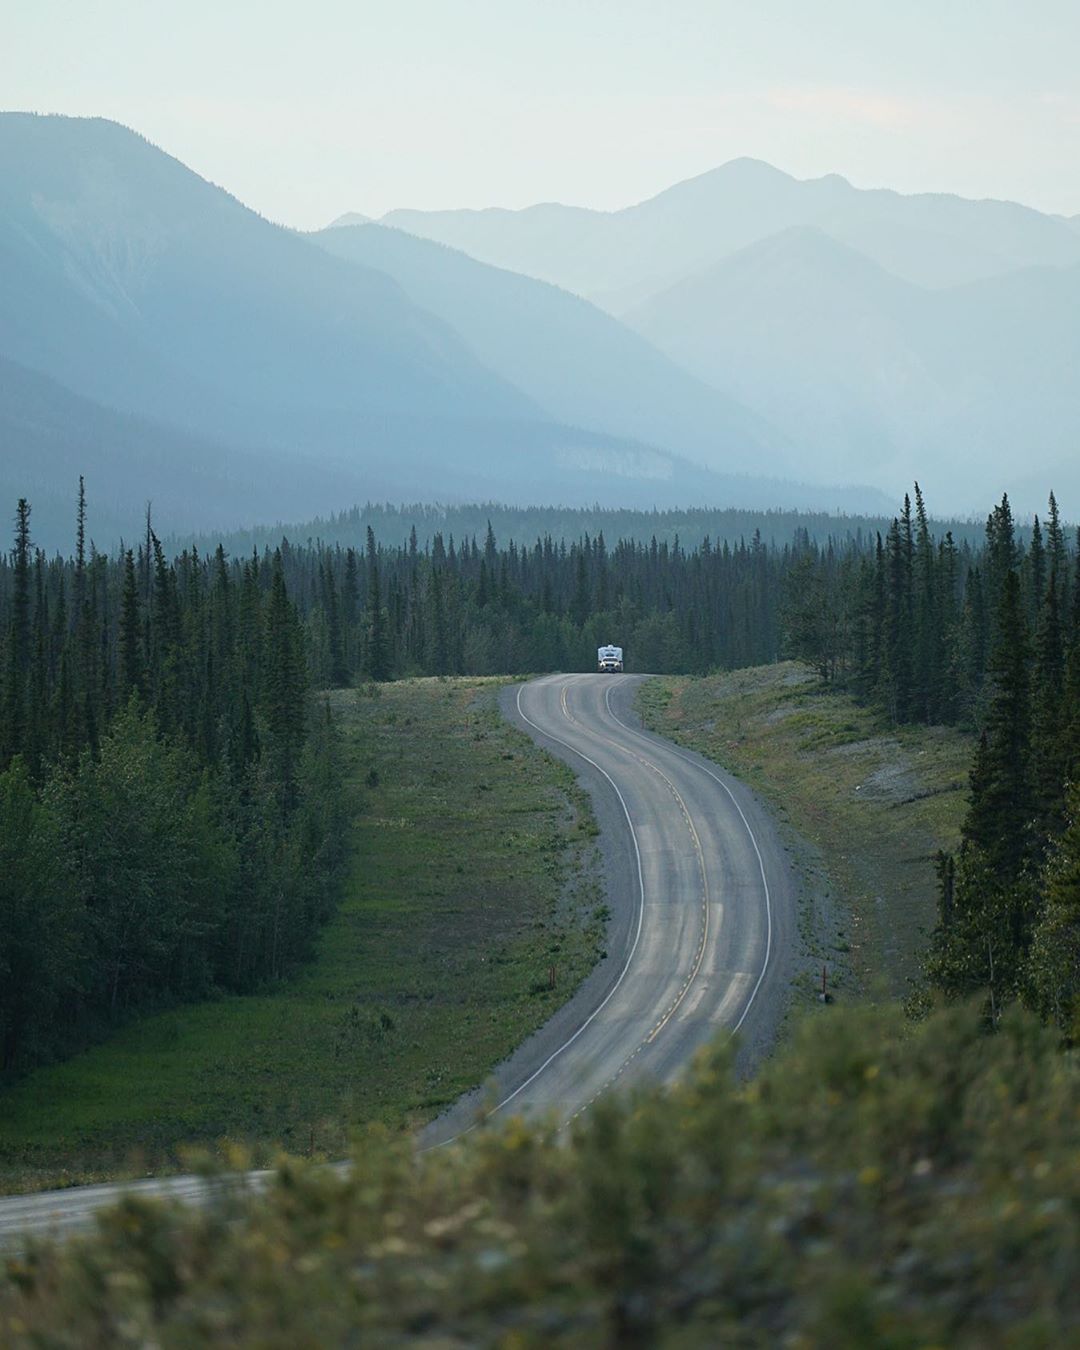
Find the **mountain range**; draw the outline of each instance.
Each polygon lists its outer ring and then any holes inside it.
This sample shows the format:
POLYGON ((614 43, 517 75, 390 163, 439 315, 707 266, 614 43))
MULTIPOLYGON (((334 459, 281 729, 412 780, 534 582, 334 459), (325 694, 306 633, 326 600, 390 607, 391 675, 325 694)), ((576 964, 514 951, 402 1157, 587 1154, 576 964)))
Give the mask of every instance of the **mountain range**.
MULTIPOLYGON (((438 250, 444 279, 418 243, 401 234, 379 249, 354 243, 366 224, 311 238, 270 223, 130 130, 108 121, 11 113, 0 115, 0 375, 4 383, 0 491, 13 499, 57 450, 68 424, 69 461, 95 465, 90 490, 106 533, 129 529, 130 502, 176 500, 172 465, 188 464, 193 529, 326 512, 371 498, 673 505, 704 498, 744 504, 879 506, 876 493, 781 483, 783 437, 760 418, 682 370, 638 336, 584 302, 438 250), (105 426, 116 453, 89 455, 87 438, 102 444, 105 426), (479 340, 486 308, 491 340, 479 340)), ((54 491, 73 497, 74 484, 57 484, 54 491)))
POLYGON ((561 285, 619 314, 744 247, 793 227, 815 226, 903 279, 928 287, 957 284, 1036 265, 1066 266, 1080 263, 1080 250, 1075 223, 1011 202, 970 200, 946 194, 905 195, 889 190, 860 190, 837 174, 801 181, 759 160, 737 159, 622 210, 605 212, 546 203, 521 210, 390 211, 381 223, 456 247, 484 261, 561 285))
POLYGON ((550 205, 517 212, 393 212, 379 223, 355 212, 310 235, 272 224, 132 131, 106 120, 0 113, 0 494, 33 496, 38 540, 66 544, 77 475, 86 474, 99 543, 134 534, 149 499, 163 528, 192 531, 315 517, 367 500, 491 500, 640 507, 701 504, 881 511, 914 476, 926 481, 939 510, 969 510, 975 468, 1037 503, 1048 485, 1078 495, 1080 222, 1005 203, 860 191, 835 176, 803 183, 755 161, 737 161, 619 213, 550 205))
POLYGON ((625 321, 701 377, 753 407, 767 409, 777 426, 813 452, 818 472, 845 482, 861 476, 882 484, 897 468, 934 483, 938 499, 962 509, 975 467, 1032 504, 1041 503, 1051 480, 1061 493, 1080 491, 1080 380, 1080 267, 1029 267, 937 291, 915 286, 814 227, 794 227, 748 247, 646 301, 625 316, 625 321))
POLYGON ((563 424, 606 429, 616 435, 669 447, 713 468, 749 474, 760 467, 764 452, 772 469, 791 477, 796 468, 792 448, 768 423, 661 353, 643 337, 587 301, 561 288, 480 262, 459 251, 375 223, 331 227, 313 237, 330 252, 392 277, 414 303, 453 326, 483 365, 522 392, 563 424))
POLYGON ((1042 509, 1048 487, 1080 500, 1080 236, 1076 218, 1053 216, 1010 202, 856 188, 836 174, 803 182, 755 160, 737 160, 621 211, 601 212, 546 204, 518 211, 390 212, 381 222, 587 295, 683 368, 767 422, 775 435, 769 447, 789 472, 793 454, 804 475, 821 481, 868 482, 894 494, 916 477, 930 484, 932 500, 948 511, 972 510, 971 475, 984 474, 1011 491, 1025 510, 1042 509))

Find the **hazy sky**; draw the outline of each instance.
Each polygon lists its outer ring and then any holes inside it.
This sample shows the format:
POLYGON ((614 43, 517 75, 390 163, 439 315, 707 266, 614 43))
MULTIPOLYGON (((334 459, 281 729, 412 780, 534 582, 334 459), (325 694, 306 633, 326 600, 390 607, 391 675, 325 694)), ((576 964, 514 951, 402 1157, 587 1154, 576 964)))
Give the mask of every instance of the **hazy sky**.
POLYGON ((836 171, 860 185, 1016 198, 1046 210, 1080 214, 1080 0, 583 0, 44 0, 1 0, 0 101, 4 107, 107 116, 126 123, 275 220, 310 228, 348 209, 377 215, 394 206, 524 205, 540 199, 619 207, 741 154, 763 158, 801 177, 836 171))

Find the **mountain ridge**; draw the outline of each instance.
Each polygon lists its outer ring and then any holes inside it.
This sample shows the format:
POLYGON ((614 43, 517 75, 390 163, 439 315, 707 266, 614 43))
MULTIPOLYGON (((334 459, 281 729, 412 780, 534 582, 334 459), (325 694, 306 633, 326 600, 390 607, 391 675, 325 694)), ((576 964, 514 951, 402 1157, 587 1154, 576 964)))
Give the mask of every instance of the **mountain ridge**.
POLYGON ((816 224, 908 280, 934 287, 1000 273, 1013 267, 1045 260, 1066 266, 1080 259, 1074 226, 1022 204, 991 198, 978 200, 947 193, 902 193, 886 188, 857 188, 839 173, 801 180, 765 162, 743 157, 677 182, 644 200, 607 213, 556 204, 509 210, 425 212, 396 209, 383 215, 381 222, 458 247, 480 259, 558 284, 621 312, 620 305, 637 302, 725 255, 792 224, 816 224), (711 214, 704 225, 697 217, 705 207, 711 214), (656 260, 660 248, 666 250, 666 261, 656 260))
POLYGON ((678 361, 752 407, 767 407, 780 428, 798 440, 824 477, 859 476, 880 485, 894 477, 926 481, 933 465, 936 498, 950 509, 961 509, 975 464, 1015 492, 1021 509, 1041 509, 1049 472, 1059 493, 1080 495, 1080 467, 1074 452, 1080 433, 1080 397, 1074 375, 1080 364, 1080 267, 1028 267, 942 289, 922 288, 900 278, 819 230, 800 228, 761 241, 680 282, 626 315, 626 321, 678 361))
MULTIPOLYGON (((351 501, 370 495, 592 500, 639 506, 741 490, 743 485, 695 468, 667 447, 555 420, 523 391, 484 365, 452 326, 418 304, 385 272, 335 257, 316 243, 265 220, 133 131, 104 120, 5 114, 0 123, 0 354, 15 366, 44 374, 70 395, 159 429, 161 437, 215 444, 242 464, 247 451, 291 456, 295 472, 318 480, 315 463, 367 478, 369 492, 352 491, 351 501)), ((755 481, 767 501, 805 502, 805 493, 765 479, 769 465, 760 463, 755 481)), ((312 515, 344 504, 332 499, 312 504, 312 515)), ((296 508, 282 500, 281 516, 296 508)))
POLYGON ((765 453, 777 471, 795 468, 781 436, 765 422, 675 364, 636 333, 584 299, 546 283, 482 263, 450 247, 373 223, 352 227, 332 226, 311 237, 334 253, 386 271, 415 302, 447 322, 463 336, 480 361, 529 396, 558 421, 665 446, 719 472, 751 472, 759 468, 765 453))

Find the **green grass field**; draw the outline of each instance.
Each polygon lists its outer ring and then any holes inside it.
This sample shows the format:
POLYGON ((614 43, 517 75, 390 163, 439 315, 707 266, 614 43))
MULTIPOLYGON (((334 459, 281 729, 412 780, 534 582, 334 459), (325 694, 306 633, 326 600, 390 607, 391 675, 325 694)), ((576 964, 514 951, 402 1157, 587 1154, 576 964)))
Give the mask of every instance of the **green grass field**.
POLYGON ((891 727, 847 695, 828 690, 798 664, 788 663, 701 679, 663 678, 644 685, 639 701, 649 726, 713 758, 752 785, 815 850, 826 873, 825 885, 847 922, 833 929, 827 947, 815 940, 819 959, 848 967, 862 990, 882 989, 891 996, 904 996, 918 972, 920 953, 937 916, 933 855, 938 849, 955 847, 965 807, 972 738, 951 728, 891 727))
POLYGON ((377 1120, 394 1127, 422 1121, 477 1083, 570 993, 599 956, 603 933, 592 861, 596 825, 570 773, 502 720, 497 710, 498 680, 414 680, 331 696, 346 747, 354 815, 352 865, 343 903, 319 937, 315 959, 284 984, 263 994, 178 1007, 123 1027, 107 1041, 61 1064, 42 1068, 0 1094, 0 1190, 12 1190, 183 1166, 185 1146, 242 1143, 257 1161, 281 1146, 311 1156, 340 1155, 356 1125, 377 1120), (550 992, 546 975, 556 965, 559 988, 550 992))

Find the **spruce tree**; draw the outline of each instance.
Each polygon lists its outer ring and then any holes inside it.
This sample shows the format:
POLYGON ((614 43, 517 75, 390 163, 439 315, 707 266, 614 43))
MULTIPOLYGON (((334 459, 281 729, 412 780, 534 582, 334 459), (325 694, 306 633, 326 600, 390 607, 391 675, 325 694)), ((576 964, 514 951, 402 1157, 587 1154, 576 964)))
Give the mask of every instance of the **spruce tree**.
POLYGON ((119 632, 120 694, 123 701, 142 691, 141 653, 141 621, 139 609, 139 590, 135 567, 133 550, 129 548, 124 553, 124 569, 119 632))
POLYGON ((1033 803, 1030 754, 1031 720, 1028 634, 1022 606, 1018 574, 1011 569, 1003 579, 989 674, 992 689, 985 727, 985 745, 973 775, 971 805, 963 828, 963 839, 982 854, 994 876, 1003 884, 1016 879, 1031 855, 1033 803))
POLYGON ((345 656, 345 649, 340 610, 332 570, 320 561, 320 575, 323 607, 326 615, 328 649, 329 647, 329 677, 331 685, 338 688, 343 687, 349 682, 345 656))
POLYGON ((1056 834, 1063 824, 1065 784, 1069 774, 1069 743, 1066 726, 1067 714, 1065 703, 1065 658, 1061 617, 1059 610, 1060 586, 1053 567, 1045 591, 1036 640, 1032 718, 1032 777, 1037 829, 1040 841, 1044 843, 1056 834))
MULTIPOLYGON (((1057 576, 1058 584, 1063 588, 1067 585, 1068 565, 1067 551, 1064 533, 1061 523, 1059 509, 1055 494, 1051 491, 1049 495, 1046 537, 1046 551, 1048 572, 1057 576)), ((1059 597, 1060 604, 1064 597, 1059 597)))
POLYGON ((993 508, 987 520, 986 532, 985 564, 983 569, 985 601, 988 613, 995 616, 999 611, 1006 577, 1017 568, 1019 561, 1012 510, 1006 493, 999 504, 993 508))
POLYGON ((1026 974, 1029 1001, 1045 1019, 1056 1024, 1073 1045, 1080 1039, 1080 785, 1074 785, 1069 803, 1068 824, 1049 860, 1043 878, 1044 908, 1033 938, 1026 974))
POLYGON ((913 587, 912 662, 912 714, 921 721, 927 722, 933 720, 937 712, 942 663, 941 630, 936 583, 936 558, 921 488, 915 483, 916 524, 912 582, 913 587))
POLYGON ((886 595, 883 652, 883 681, 886 707, 893 721, 904 722, 910 717, 913 705, 913 670, 912 579, 913 547, 910 502, 906 496, 902 517, 894 519, 886 537, 886 595))
POLYGON ((354 674, 358 667, 358 639, 357 628, 360 598, 357 554, 354 548, 350 547, 346 550, 344 577, 341 594, 341 615, 345 661, 348 674, 354 674))
POLYGON ((369 679, 381 683, 391 678, 390 657, 386 612, 383 603, 382 587, 379 572, 378 553, 374 533, 369 525, 367 532, 368 604, 367 674, 369 679))
POLYGON ((1029 624, 1034 631, 1041 611, 1045 595, 1047 560, 1039 518, 1036 514, 1033 520, 1031 541, 1024 560, 1024 573, 1026 584, 1026 613, 1029 624))
POLYGON ((296 803, 298 754, 305 732, 306 710, 306 676, 300 624, 295 608, 287 595, 280 549, 274 554, 270 595, 265 617, 264 655, 261 664, 263 706, 267 725, 273 739, 275 783, 280 791, 283 815, 290 814, 296 803))
POLYGON ((15 542, 12 554, 12 586, 11 617, 8 636, 3 705, 4 726, 0 744, 0 771, 26 748, 26 711, 27 677, 31 656, 31 575, 30 505, 24 497, 18 501, 15 523, 15 542))

